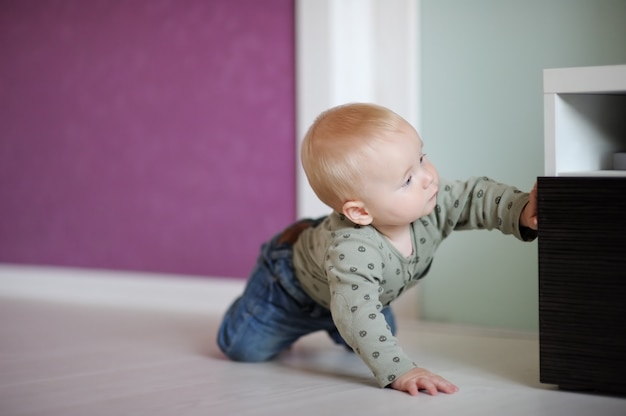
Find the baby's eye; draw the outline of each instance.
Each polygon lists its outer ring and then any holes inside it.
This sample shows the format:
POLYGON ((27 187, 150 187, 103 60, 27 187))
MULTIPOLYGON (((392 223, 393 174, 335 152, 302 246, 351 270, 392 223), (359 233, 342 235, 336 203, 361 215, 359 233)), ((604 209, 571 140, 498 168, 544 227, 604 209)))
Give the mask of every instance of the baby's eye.
POLYGON ((426 157, 426 154, 422 154, 420 157, 420 164, 423 164, 426 157))
POLYGON ((403 185, 404 186, 406 187, 410 185, 412 181, 412 176, 409 176, 403 185))

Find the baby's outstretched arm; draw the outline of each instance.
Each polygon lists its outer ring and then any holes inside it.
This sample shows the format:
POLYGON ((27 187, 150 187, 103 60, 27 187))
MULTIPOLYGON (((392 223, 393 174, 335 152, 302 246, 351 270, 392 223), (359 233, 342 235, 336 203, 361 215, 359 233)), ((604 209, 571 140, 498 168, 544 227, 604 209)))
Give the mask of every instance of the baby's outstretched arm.
POLYGON ((439 391, 450 394, 458 391, 458 387, 444 379, 444 378, 429 371, 423 368, 418 367, 411 370, 401 376, 391 384, 391 388, 397 390, 406 392, 413 396, 418 395, 419 390, 424 390, 431 395, 437 395, 439 391))
POLYGON ((530 193, 529 200, 527 204, 524 208, 520 216, 520 225, 537 231, 538 225, 537 198, 537 186, 536 182, 533 188, 530 193))

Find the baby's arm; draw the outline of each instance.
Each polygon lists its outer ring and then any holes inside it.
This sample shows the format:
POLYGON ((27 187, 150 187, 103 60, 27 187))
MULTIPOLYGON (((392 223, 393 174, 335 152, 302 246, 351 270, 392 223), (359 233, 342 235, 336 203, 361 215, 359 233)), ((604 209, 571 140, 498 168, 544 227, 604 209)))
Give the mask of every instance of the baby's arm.
POLYGON ((393 389, 406 392, 413 396, 418 395, 419 390, 424 390, 431 395, 437 395, 439 391, 450 394, 456 392, 459 390, 457 386, 451 383, 442 377, 431 372, 423 368, 415 368, 401 376, 390 385, 393 389))

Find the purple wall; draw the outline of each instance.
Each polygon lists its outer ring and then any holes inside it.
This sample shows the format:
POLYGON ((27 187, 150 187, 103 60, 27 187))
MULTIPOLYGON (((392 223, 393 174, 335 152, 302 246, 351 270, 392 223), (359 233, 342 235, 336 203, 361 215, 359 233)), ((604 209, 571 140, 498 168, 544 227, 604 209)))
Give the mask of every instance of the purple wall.
POLYGON ((0 7, 0 262, 72 266, 199 275, 245 277, 254 263, 260 243, 295 218, 294 0, 48 0, 3 0, 0 7))

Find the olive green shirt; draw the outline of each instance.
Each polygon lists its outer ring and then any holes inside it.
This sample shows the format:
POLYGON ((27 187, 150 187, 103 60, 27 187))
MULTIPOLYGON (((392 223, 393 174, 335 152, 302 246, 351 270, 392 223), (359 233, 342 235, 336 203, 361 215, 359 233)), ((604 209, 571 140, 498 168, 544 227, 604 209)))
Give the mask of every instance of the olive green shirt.
POLYGON ((506 234, 512 234, 520 240, 531 241, 537 234, 529 229, 519 228, 519 217, 529 198, 528 194, 486 178, 473 178, 467 181, 441 181, 436 206, 432 213, 412 223, 410 227, 413 249, 411 256, 405 257, 380 233, 373 226, 358 226, 336 212, 325 218, 317 227, 305 229, 294 246, 294 267, 296 275, 305 290, 315 301, 331 310, 333 319, 341 335, 372 371, 379 384, 383 387, 418 365, 405 354, 390 330, 381 311, 402 293, 413 286, 427 273, 439 244, 454 230, 475 229, 497 229, 506 234))

